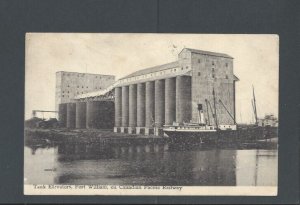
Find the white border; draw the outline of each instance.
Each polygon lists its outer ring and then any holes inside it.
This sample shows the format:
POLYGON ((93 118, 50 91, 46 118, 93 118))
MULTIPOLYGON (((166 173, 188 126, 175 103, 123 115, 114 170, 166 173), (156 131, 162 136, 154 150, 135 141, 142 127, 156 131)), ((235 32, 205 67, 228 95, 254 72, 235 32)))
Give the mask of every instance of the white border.
POLYGON ((35 188, 35 185, 24 185, 24 195, 163 195, 168 196, 172 195, 181 196, 198 196, 202 195, 211 196, 277 196, 277 186, 212 186, 182 186, 180 190, 177 188, 181 186, 168 186, 170 189, 163 189, 163 186, 154 186, 154 189, 147 189, 151 186, 140 186, 140 189, 136 189, 125 188, 119 185, 115 185, 115 188, 111 188, 111 185, 107 185, 108 189, 96 188, 97 189, 91 188, 87 185, 82 185, 86 188, 82 189, 78 188, 74 185, 54 185, 57 188, 51 188, 48 186, 54 186, 52 185, 44 185, 45 188, 35 188), (172 188, 169 187, 174 187, 174 189, 172 188))

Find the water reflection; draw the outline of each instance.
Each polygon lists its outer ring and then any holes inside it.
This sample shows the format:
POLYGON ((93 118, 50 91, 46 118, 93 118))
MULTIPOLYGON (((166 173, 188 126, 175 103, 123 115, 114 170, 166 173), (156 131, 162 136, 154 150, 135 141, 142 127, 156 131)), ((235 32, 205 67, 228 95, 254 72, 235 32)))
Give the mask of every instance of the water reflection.
POLYGON ((236 175, 238 180, 237 183, 241 185, 260 186, 277 186, 277 167, 278 163, 277 158, 277 150, 239 150, 236 161, 237 161, 236 175))
POLYGON ((56 144, 47 144, 47 146, 32 146, 27 145, 25 148, 25 184, 118 184, 141 185, 167 185, 204 186, 234 186, 238 185, 247 186, 268 186, 277 184, 277 150, 249 150, 227 149, 200 145, 193 147, 179 148, 171 145, 159 143, 153 143, 134 145, 124 145, 122 146, 85 143, 65 143, 61 142, 56 144))

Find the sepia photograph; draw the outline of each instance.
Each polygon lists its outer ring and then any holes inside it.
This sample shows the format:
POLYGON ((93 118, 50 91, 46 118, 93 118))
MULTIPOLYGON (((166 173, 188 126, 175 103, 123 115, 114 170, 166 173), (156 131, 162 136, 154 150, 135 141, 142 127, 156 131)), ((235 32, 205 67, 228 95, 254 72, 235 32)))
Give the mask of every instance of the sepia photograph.
POLYGON ((279 44, 279 36, 267 34, 177 34, 129 33, 25 33, 25 108, 24 131, 24 195, 145 195, 220 196, 276 196, 278 184, 278 160, 279 44))

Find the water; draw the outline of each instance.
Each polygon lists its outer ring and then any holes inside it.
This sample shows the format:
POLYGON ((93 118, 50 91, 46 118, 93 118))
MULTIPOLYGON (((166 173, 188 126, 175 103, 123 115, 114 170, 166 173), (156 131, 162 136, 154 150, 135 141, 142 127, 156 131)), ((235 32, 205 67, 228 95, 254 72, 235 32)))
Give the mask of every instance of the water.
POLYGON ((92 184, 145 185, 171 185, 194 186, 277 186, 277 150, 257 149, 232 149, 201 145, 190 148, 177 148, 167 144, 154 144, 104 147, 99 144, 78 143, 65 143, 63 142, 54 144, 49 142, 46 144, 26 144, 24 152, 25 156, 24 177, 25 184, 71 184, 76 185, 83 184, 88 185, 92 184))

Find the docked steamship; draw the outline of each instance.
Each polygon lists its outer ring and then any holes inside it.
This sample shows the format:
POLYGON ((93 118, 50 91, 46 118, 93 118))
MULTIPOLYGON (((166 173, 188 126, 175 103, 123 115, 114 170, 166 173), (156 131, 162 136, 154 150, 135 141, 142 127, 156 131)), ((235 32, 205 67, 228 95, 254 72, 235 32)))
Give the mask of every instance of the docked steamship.
MULTIPOLYGON (((253 87, 253 95, 252 104, 256 122, 254 125, 249 125, 244 127, 237 125, 234 117, 230 113, 220 99, 219 102, 225 109, 234 122, 234 124, 230 125, 218 124, 216 106, 214 106, 214 112, 211 107, 211 109, 214 121, 214 125, 208 124, 204 117, 203 108, 202 104, 197 104, 198 114, 198 122, 191 122, 187 123, 179 124, 175 122, 170 126, 164 126, 163 132, 168 135, 173 141, 183 141, 190 140, 202 142, 235 142, 242 141, 242 142, 263 140, 275 137, 277 137, 277 127, 272 127, 260 126, 258 123, 254 89, 253 87)), ((215 93, 213 88, 213 95, 214 105, 216 104, 215 99, 215 93)), ((206 98, 206 103, 210 104, 206 98)))

